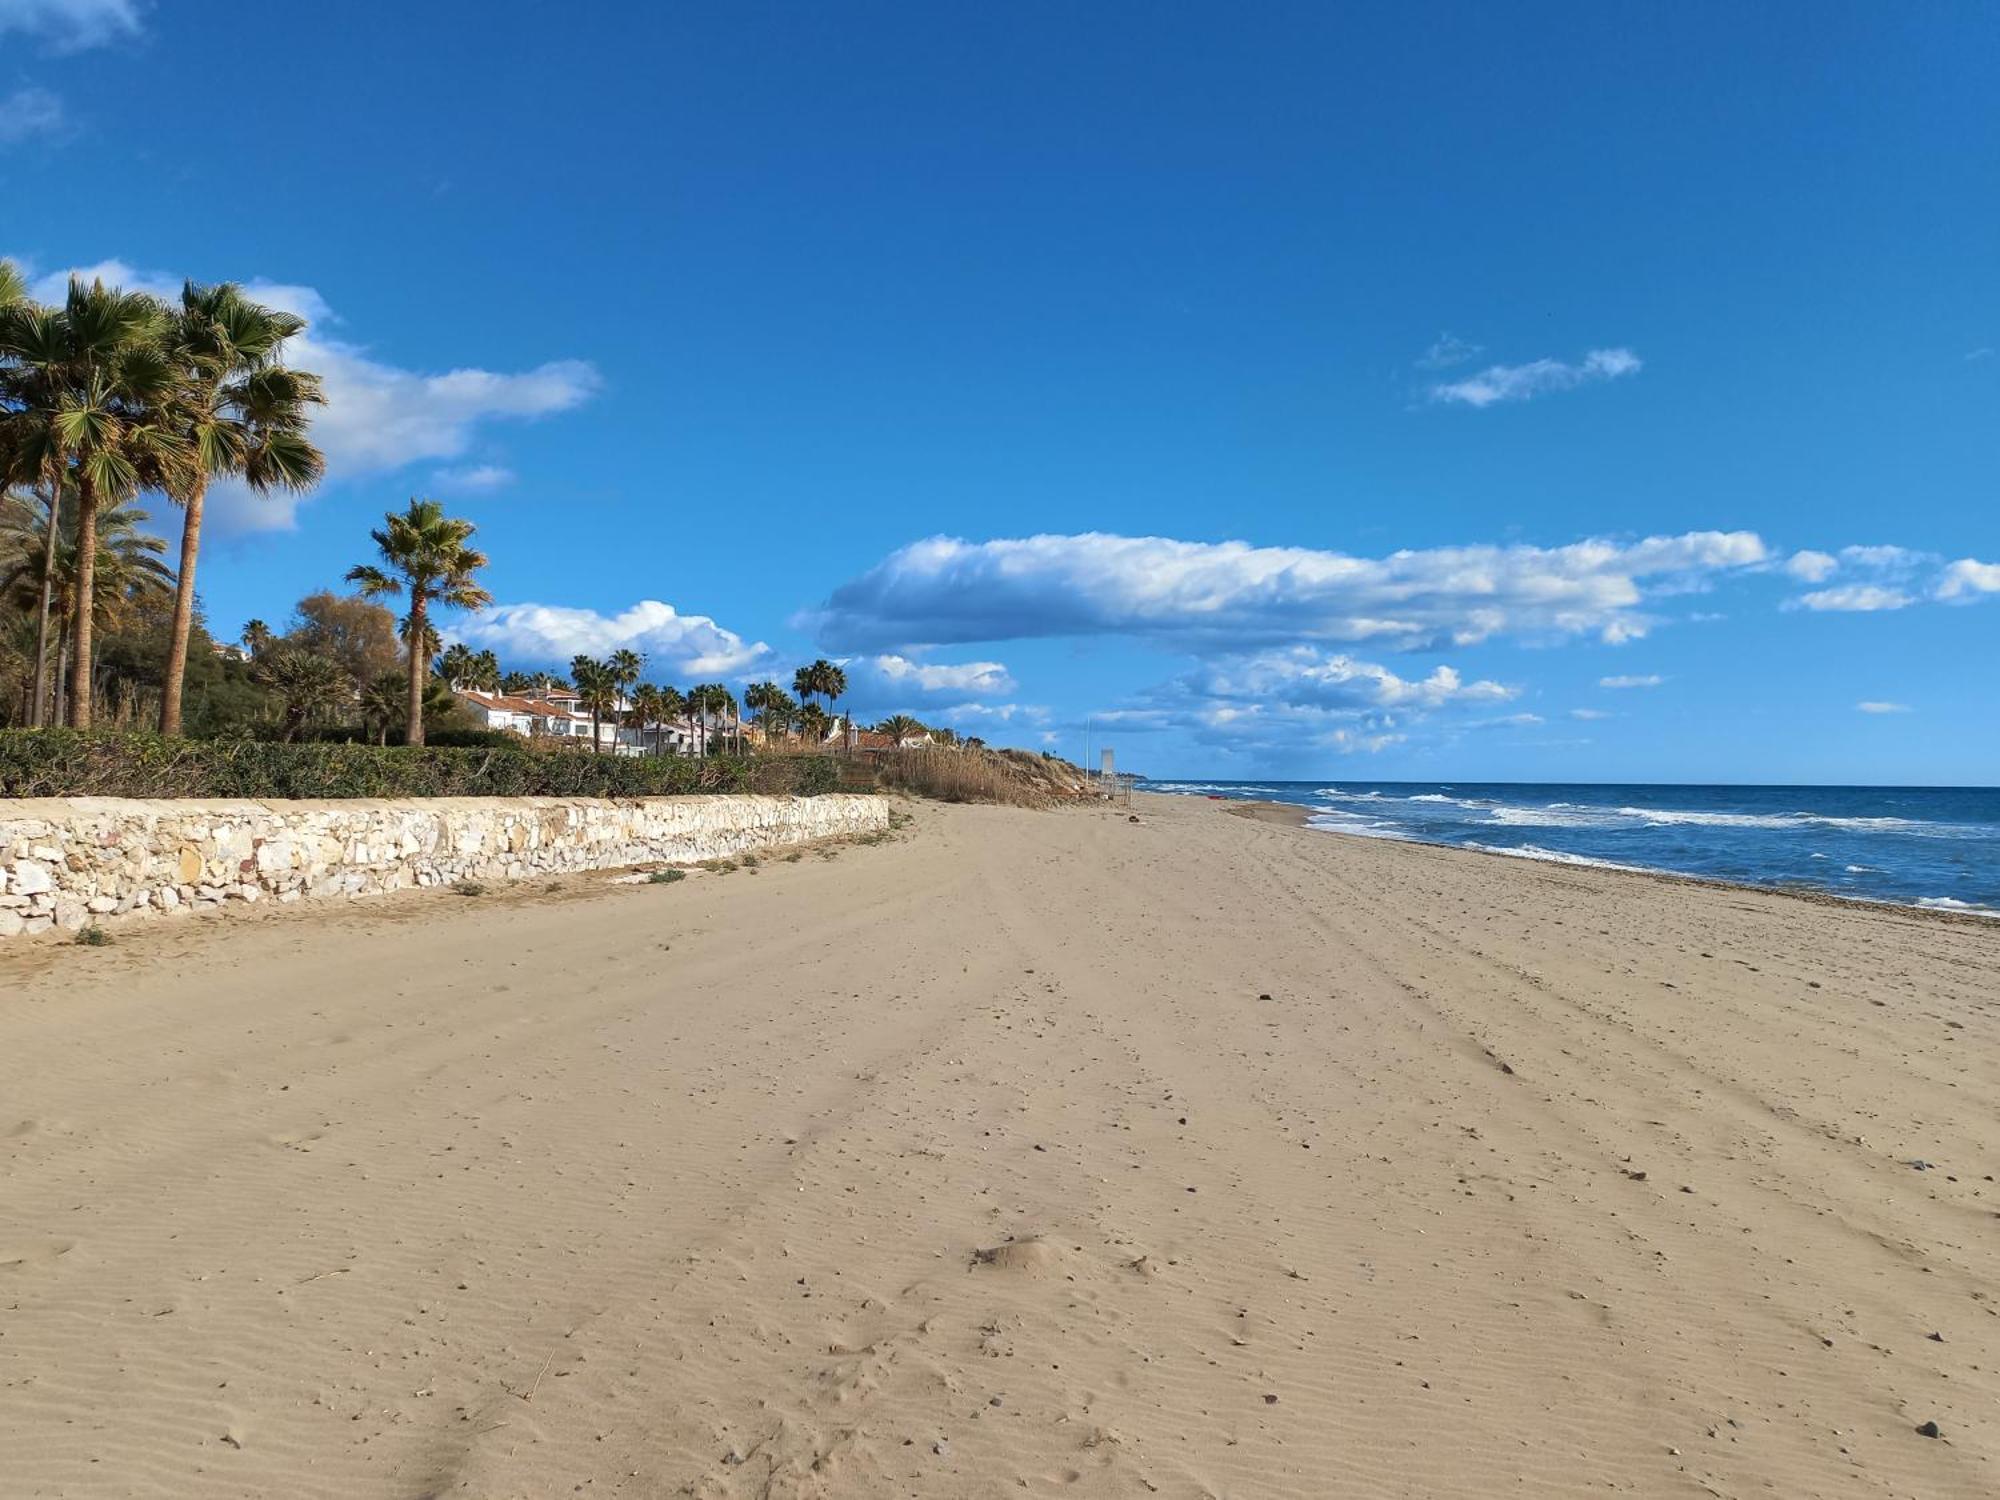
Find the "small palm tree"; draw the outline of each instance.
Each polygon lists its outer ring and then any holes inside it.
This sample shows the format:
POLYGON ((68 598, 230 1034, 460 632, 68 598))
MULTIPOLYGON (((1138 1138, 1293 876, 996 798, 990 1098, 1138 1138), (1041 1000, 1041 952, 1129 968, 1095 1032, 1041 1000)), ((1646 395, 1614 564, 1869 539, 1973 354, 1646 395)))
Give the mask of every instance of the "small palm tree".
POLYGON ((375 733, 377 745, 386 745, 390 730, 400 724, 407 713, 406 686, 400 673, 390 672, 375 677, 361 689, 358 705, 364 726, 375 733))
POLYGON ((273 633, 268 625, 260 619, 254 618, 247 622, 242 629, 239 639, 241 645, 247 654, 254 657, 266 648, 274 638, 273 633))
POLYGON ((166 342, 175 377, 166 417, 189 449, 189 461, 174 468, 178 483, 165 486, 184 511, 177 594, 164 675, 160 731, 169 736, 180 732, 184 677, 195 604, 195 579, 206 490, 213 479, 234 476, 259 495, 278 489, 296 492, 311 488, 324 473, 324 456, 306 438, 309 407, 325 401, 318 376, 280 364, 284 342, 306 328, 305 319, 253 303, 232 283, 204 287, 188 281, 166 342))
POLYGON ((401 625, 408 660, 406 744, 423 745, 423 704, 427 664, 436 636, 428 615, 435 606, 478 610, 491 602, 491 596, 473 577, 489 561, 486 555, 468 545, 476 529, 470 521, 446 516, 438 501, 412 498, 405 512, 387 514, 385 527, 370 532, 386 568, 362 564, 348 571, 347 581, 358 585, 362 596, 371 598, 408 593, 410 608, 401 625))
POLYGON ((283 739, 290 743, 302 730, 325 719, 352 695, 352 686, 344 669, 333 659, 298 646, 282 642, 259 658, 254 671, 255 679, 278 694, 283 706, 283 739))
POLYGON ((896 714, 885 719, 876 727, 879 731, 890 736, 895 745, 900 746, 904 740, 914 738, 924 733, 924 726, 911 716, 904 714, 896 714))
POLYGON ((472 668, 469 679, 475 687, 488 692, 500 692, 502 673, 498 659, 494 652, 489 649, 480 651, 473 659, 472 668))

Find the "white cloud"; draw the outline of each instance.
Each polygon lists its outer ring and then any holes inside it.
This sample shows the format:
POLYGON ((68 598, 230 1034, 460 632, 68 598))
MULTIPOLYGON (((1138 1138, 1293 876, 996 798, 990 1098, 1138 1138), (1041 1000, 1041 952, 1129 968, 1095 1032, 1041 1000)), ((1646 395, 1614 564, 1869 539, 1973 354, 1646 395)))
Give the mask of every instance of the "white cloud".
POLYGON ((136 0, 0 0, 0 37, 14 31, 42 40, 57 50, 76 51, 138 35, 142 28, 143 6, 136 0))
MULTIPOLYGON (((287 345, 287 362, 322 375, 328 402, 315 413, 311 436, 327 457, 327 483, 385 473, 422 461, 446 461, 464 457, 484 423, 506 420, 528 420, 569 410, 589 400, 602 385, 595 368, 582 360, 555 360, 514 374, 467 367, 428 374, 376 360, 363 346, 324 331, 340 321, 315 288, 252 278, 245 288, 256 299, 308 319, 314 325, 287 345)), ((259 498, 236 484, 221 484, 211 495, 210 512, 219 533, 290 529, 301 497, 279 494, 259 498)), ((40 301, 60 300, 71 273, 178 301, 182 277, 137 269, 116 259, 48 273, 35 279, 30 290, 40 301)))
POLYGON ((1796 606, 1814 611, 1873 612, 1901 609, 1915 602, 1914 596, 1898 589, 1873 585, 1854 584, 1807 593, 1796 600, 1796 606))
POLYGON ((1493 681, 1464 682, 1457 670, 1443 664, 1421 679, 1405 679, 1383 666, 1341 654, 1327 654, 1306 645, 1211 658, 1177 681, 1176 688, 1203 701, 1274 703, 1323 709, 1436 709, 1452 703, 1494 703, 1511 699, 1517 690, 1493 681))
POLYGON ((64 107, 60 97, 43 87, 25 86, 0 99, 0 144, 11 144, 59 131, 65 123, 64 107))
POLYGON ((1643 636, 1653 620, 1642 609, 1649 585, 1667 592, 1697 578, 1762 563, 1765 546, 1753 532, 1694 532, 1627 543, 1589 540, 1558 548, 1480 545, 1403 551, 1374 559, 1316 550, 1089 533, 974 542, 939 536, 901 548, 798 620, 836 648, 882 649, 1019 638, 1129 634, 1200 649, 1242 650, 1302 642, 1369 642, 1388 650, 1467 645, 1501 634, 1551 640, 1590 634, 1615 643, 1643 636))
POLYGON ((901 655, 889 654, 856 660, 846 665, 850 680, 867 679, 879 690, 892 695, 898 692, 925 696, 950 695, 979 697, 1011 693, 1017 684, 1002 662, 982 661, 952 664, 915 661, 901 655))
POLYGON ((1429 391, 1432 401, 1463 404, 1481 408, 1500 403, 1526 400, 1545 394, 1573 389, 1585 384, 1610 380, 1639 372, 1644 362, 1626 347, 1590 350, 1580 362, 1572 363, 1546 358, 1519 365, 1495 365, 1459 381, 1433 385, 1429 391))
POLYGON ((1905 571, 1929 560, 1926 554, 1910 549, 1893 545, 1851 545, 1841 548, 1840 559, 1845 564, 1878 571, 1905 571))
POLYGON ((1911 711, 1910 706, 1896 702, 1876 700, 1864 700, 1855 705, 1857 710, 1864 713, 1877 715, 1906 713, 1911 711))
POLYGON ((601 657, 628 648, 648 657, 648 674, 715 677, 739 675, 767 663, 774 654, 764 642, 750 642, 706 616, 681 614, 664 602, 645 599, 612 616, 589 609, 527 603, 499 605, 457 623, 449 634, 472 645, 493 649, 510 669, 518 665, 565 665, 578 653, 601 657))
POLYGON ((1971 350, 1965 354, 1964 359, 1969 362, 1995 357, 1996 350, 1990 346, 1981 346, 1971 350))
POLYGON ((1966 601, 1978 595, 2000 593, 2000 563, 1986 563, 1970 558, 1963 558, 1951 563, 1944 569, 1936 590, 1938 597, 1948 601, 1966 601))
POLYGON ((1666 680, 1660 674, 1644 674, 1642 675, 1622 675, 1604 676, 1599 679, 1599 687, 1609 689, 1640 689, 1658 687, 1666 680))
POLYGON ((1447 332, 1442 334, 1416 362, 1419 368, 1430 370, 1444 369, 1468 362, 1483 352, 1483 346, 1469 342, 1447 332))
POLYGON ((1604 720, 1614 717, 1609 711, 1591 708, 1580 707, 1571 709, 1567 712, 1571 718, 1588 721, 1604 720))
POLYGON ((1801 550, 1794 553, 1783 565, 1784 571, 1792 577, 1804 582, 1815 583, 1822 582, 1838 570, 1839 562, 1834 556, 1824 552, 1809 550, 1801 550))
POLYGON ((491 491, 511 485, 518 477, 512 470, 500 465, 486 464, 473 466, 439 469, 431 475, 431 485, 437 490, 454 493, 474 493, 491 491))

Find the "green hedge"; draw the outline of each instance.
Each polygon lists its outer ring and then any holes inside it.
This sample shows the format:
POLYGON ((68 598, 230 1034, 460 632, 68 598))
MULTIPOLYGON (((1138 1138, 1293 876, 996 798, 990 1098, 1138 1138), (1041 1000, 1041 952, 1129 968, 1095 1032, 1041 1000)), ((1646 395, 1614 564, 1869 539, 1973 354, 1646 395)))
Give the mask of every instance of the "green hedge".
POLYGON ((0 797, 73 797, 315 799, 459 796, 581 796, 620 798, 695 793, 750 792, 813 795, 835 788, 838 767, 828 757, 714 758, 635 758, 506 747, 382 747, 352 744, 166 739, 153 735, 50 730, 0 730, 0 797))

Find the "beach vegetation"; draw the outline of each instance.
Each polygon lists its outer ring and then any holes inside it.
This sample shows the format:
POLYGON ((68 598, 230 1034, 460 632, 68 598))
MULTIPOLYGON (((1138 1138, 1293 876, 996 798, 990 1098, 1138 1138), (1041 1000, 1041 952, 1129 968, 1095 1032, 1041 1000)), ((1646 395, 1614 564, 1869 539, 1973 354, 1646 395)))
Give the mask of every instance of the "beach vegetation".
MULTIPOLYGON (((353 741, 259 739, 240 736, 171 739, 149 732, 49 730, 0 730, 0 797, 311 798, 476 796, 629 797, 743 792, 810 796, 833 790, 840 780, 836 764, 825 756, 603 757, 535 749, 516 737, 477 735, 483 742, 471 745, 381 746, 353 741)), ((318 712, 308 693, 297 710, 302 726, 318 712)))

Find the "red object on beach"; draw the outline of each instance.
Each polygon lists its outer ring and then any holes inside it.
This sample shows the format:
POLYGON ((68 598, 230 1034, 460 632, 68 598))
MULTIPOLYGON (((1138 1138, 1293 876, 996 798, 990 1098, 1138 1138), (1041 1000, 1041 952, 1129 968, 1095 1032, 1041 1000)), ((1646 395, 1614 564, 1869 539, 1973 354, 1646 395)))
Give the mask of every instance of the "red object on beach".
POLYGON ((1229 800, 1222 794, 1206 794, 1208 800, 1229 800))

